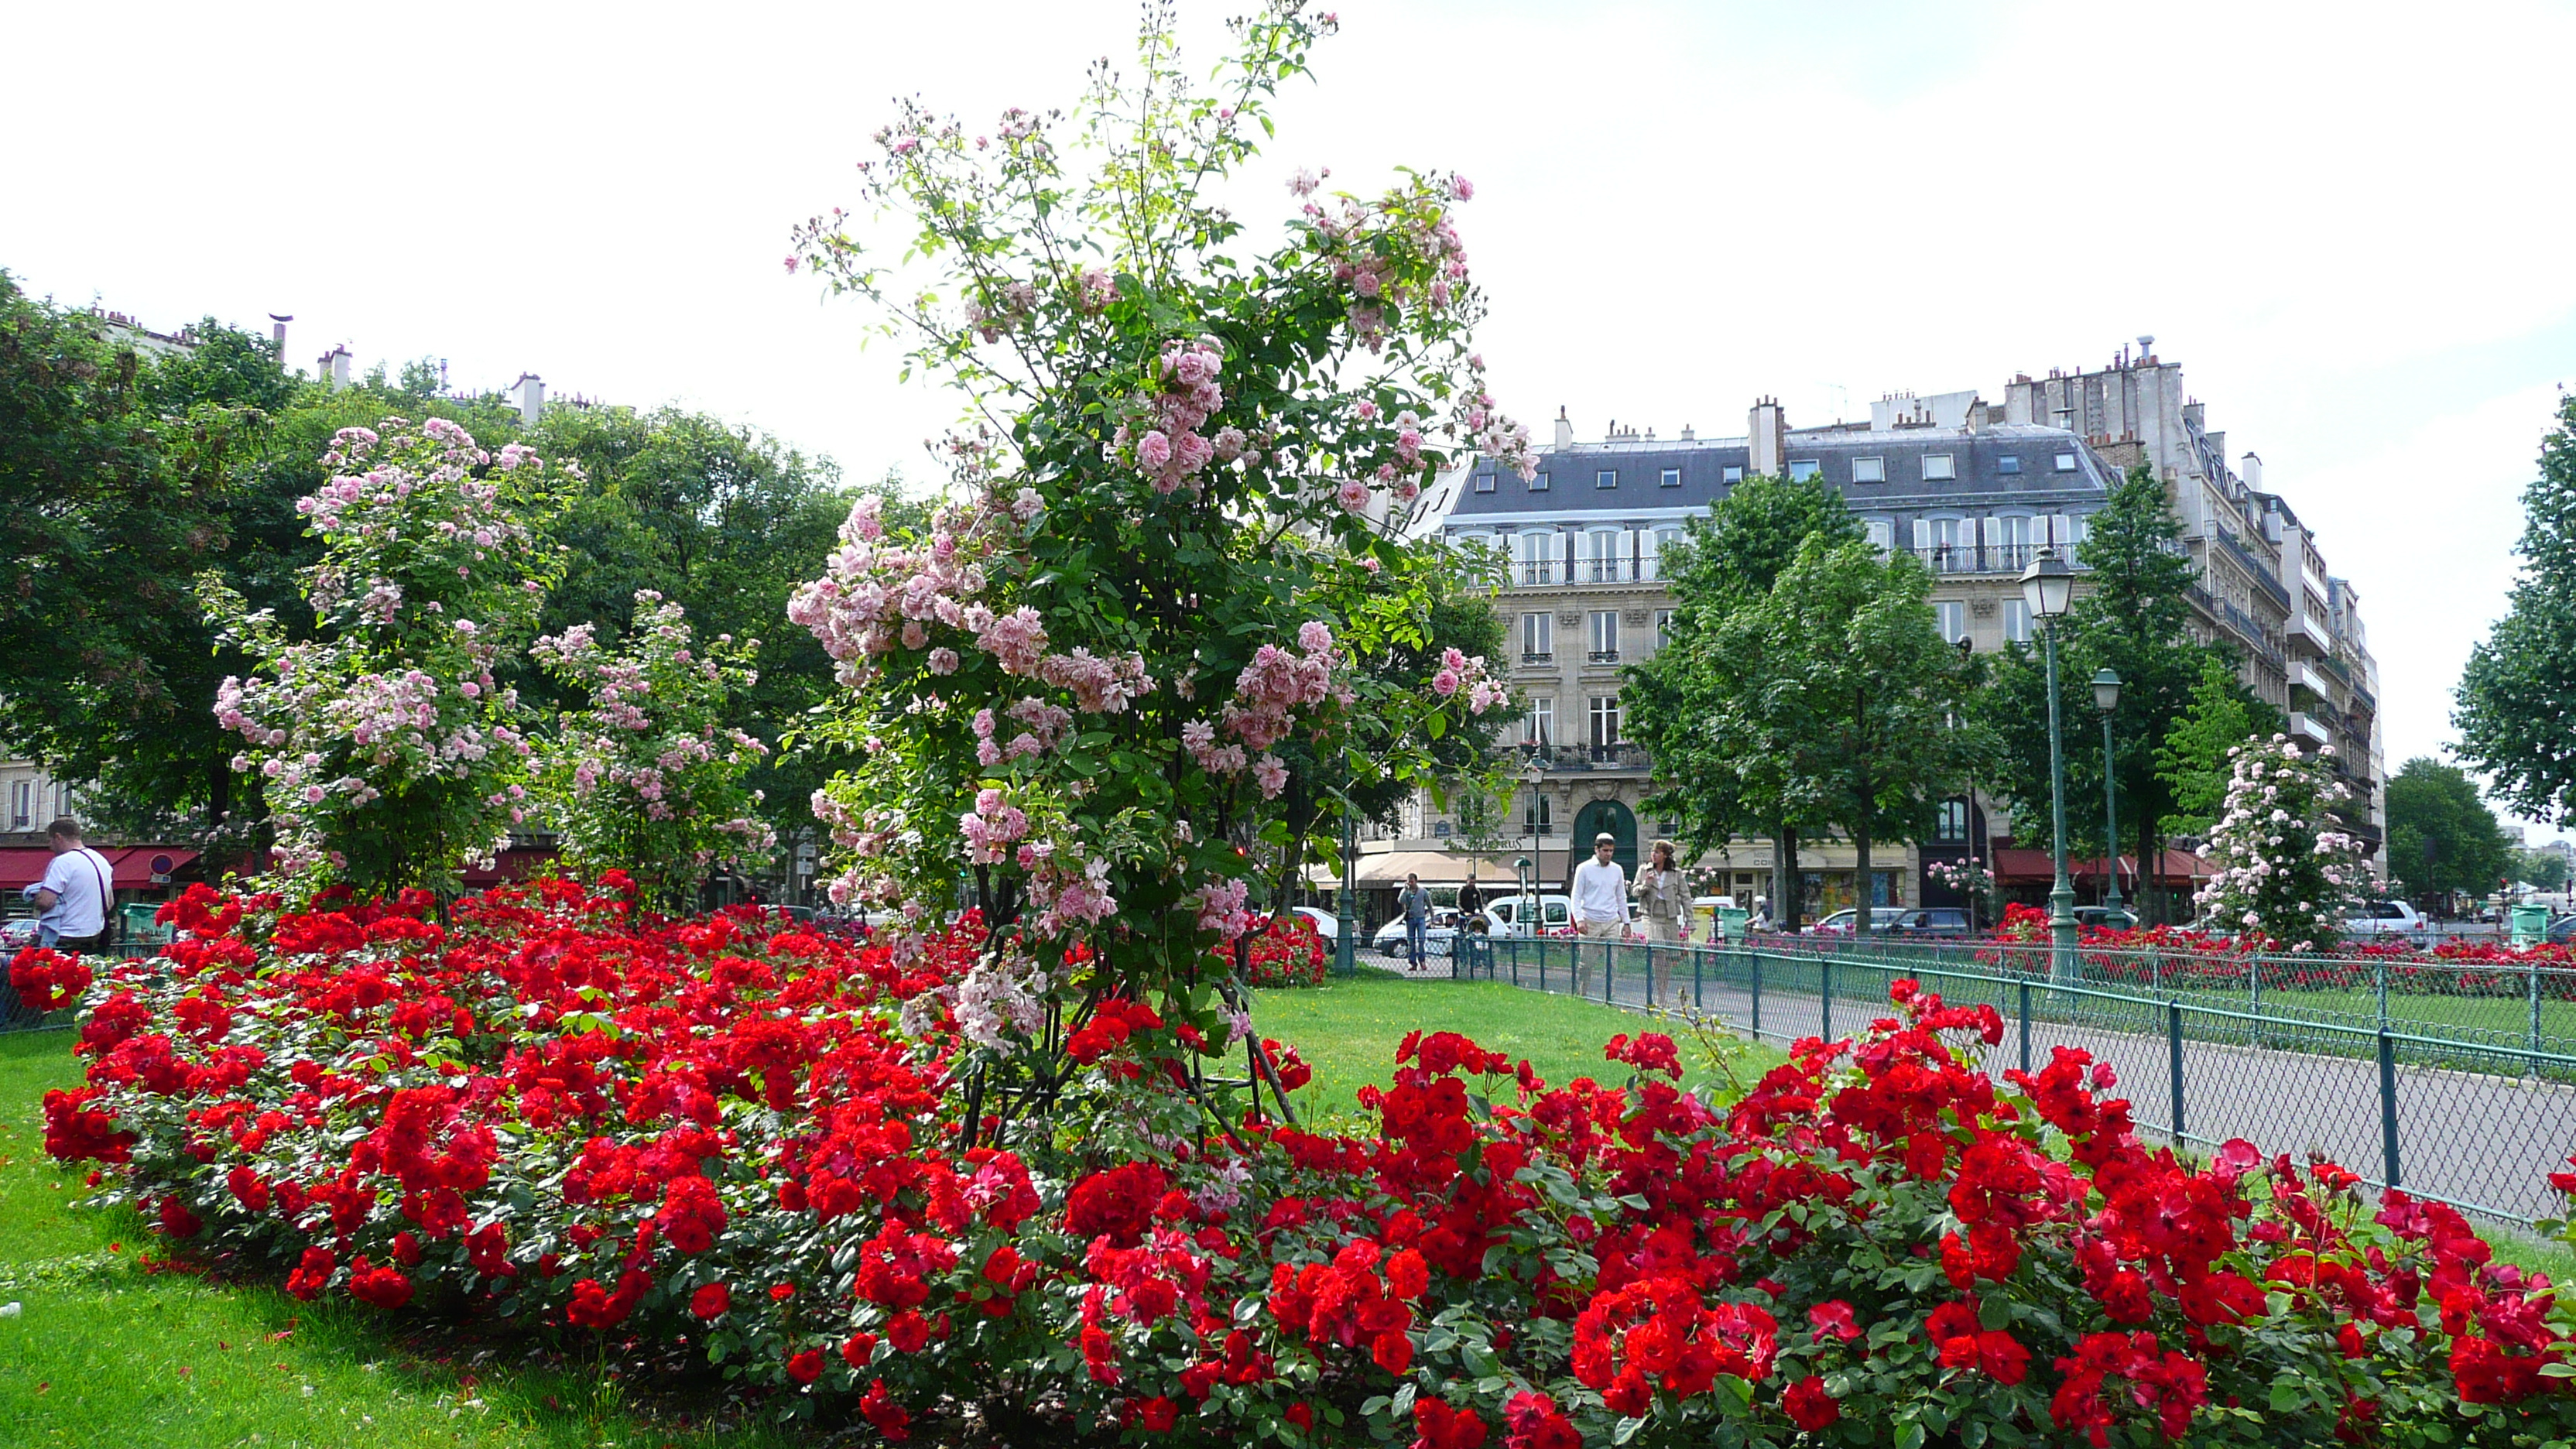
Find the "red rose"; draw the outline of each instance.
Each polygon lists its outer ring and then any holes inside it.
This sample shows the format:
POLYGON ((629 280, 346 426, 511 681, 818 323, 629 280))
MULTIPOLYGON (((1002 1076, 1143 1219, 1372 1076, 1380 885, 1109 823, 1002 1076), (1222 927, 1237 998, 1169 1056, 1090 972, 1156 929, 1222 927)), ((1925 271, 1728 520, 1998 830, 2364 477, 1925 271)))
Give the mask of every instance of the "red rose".
POLYGON ((390 1310, 402 1307, 413 1295, 414 1285, 400 1270, 390 1265, 370 1266, 363 1256, 353 1261, 348 1287, 352 1296, 377 1308, 390 1310))
POLYGON ((702 1320, 712 1321, 727 1312, 730 1306, 730 1291, 728 1285, 721 1283, 711 1283, 699 1287, 692 1296, 689 1307, 693 1315, 702 1320))
POLYGON ((1783 1407, 1791 1420, 1802 1431, 1815 1434, 1837 1421, 1841 1417, 1839 1404, 1826 1389, 1824 1381, 1820 1376, 1810 1375, 1793 1384, 1784 1395, 1783 1407))
POLYGON ((790 1379, 800 1385, 811 1385, 821 1376, 825 1362, 823 1353, 816 1349, 808 1349, 793 1354, 788 1360, 786 1371, 790 1379))

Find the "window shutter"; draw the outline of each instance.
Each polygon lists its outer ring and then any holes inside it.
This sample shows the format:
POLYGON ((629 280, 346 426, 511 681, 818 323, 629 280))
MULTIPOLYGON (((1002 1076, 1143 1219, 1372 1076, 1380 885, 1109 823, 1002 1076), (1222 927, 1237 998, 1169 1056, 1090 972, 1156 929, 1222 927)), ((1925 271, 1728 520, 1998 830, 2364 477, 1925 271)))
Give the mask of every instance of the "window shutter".
POLYGON ((1932 524, 1929 519, 1918 518, 1913 521, 1913 545, 1919 553, 1930 550, 1933 546, 1932 535, 1932 524))
POLYGON ((1639 558, 1641 533, 1637 530, 1630 529, 1622 532, 1619 539, 1620 557, 1623 562, 1623 576, 1632 580, 1644 578, 1639 558))

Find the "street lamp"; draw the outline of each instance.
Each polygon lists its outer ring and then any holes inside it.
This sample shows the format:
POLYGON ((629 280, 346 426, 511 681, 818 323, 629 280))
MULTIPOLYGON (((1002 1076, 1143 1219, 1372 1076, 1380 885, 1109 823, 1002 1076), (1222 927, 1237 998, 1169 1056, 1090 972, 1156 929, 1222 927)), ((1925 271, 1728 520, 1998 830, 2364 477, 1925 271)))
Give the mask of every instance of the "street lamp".
POLYGON ((2020 578, 2029 612, 2041 624, 2043 633, 2051 763, 2054 884, 2049 896, 2053 979, 2064 981, 2073 979, 2077 926, 2073 913, 2074 894, 2067 872, 2065 845, 2066 826, 2063 754, 2054 635, 2057 622, 2067 612, 2071 599, 2073 576, 2071 568, 2050 549, 2042 549, 2020 578))
POLYGON ((2107 666, 2097 672, 2092 681, 2095 702, 2102 719, 2104 743, 2106 842, 2109 859, 2109 883, 2103 903, 2109 912, 2125 912, 2118 876, 2119 839, 2116 820, 2116 785, 2112 722, 2123 684, 2117 673, 2107 666))
POLYGON ((1353 899, 1356 889, 1356 866, 1355 813, 1346 795, 1343 799, 1342 880, 1336 902, 1337 930, 1335 948, 1335 971, 1337 976, 1348 977, 1356 974, 1356 924, 1353 913, 1353 899))

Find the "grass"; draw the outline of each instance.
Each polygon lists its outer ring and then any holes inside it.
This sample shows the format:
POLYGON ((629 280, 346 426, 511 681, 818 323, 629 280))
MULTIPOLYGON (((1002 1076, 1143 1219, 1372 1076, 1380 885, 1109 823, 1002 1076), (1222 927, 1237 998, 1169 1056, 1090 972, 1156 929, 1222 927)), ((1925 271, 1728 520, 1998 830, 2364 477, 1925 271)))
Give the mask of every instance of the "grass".
MULTIPOLYGON (((1256 1005, 1256 1020, 1262 1034, 1293 1044, 1315 1071, 1314 1081, 1291 1097, 1300 1118, 1355 1118, 1354 1095, 1363 1084, 1390 1085, 1394 1047, 1408 1031, 1456 1030, 1488 1048, 1526 1059, 1552 1085, 1587 1076, 1608 1082, 1624 1082, 1628 1068, 1603 1060, 1602 1046, 1612 1035, 1662 1029, 1684 1041, 1689 1084, 1728 1087, 1727 1075, 1674 1024, 1568 997, 1546 995, 1502 983, 1412 979, 1365 967, 1354 978, 1332 980, 1320 987, 1267 992, 1256 1005)), ((1729 1041, 1729 1066, 1745 1087, 1785 1057, 1772 1047, 1729 1041)))

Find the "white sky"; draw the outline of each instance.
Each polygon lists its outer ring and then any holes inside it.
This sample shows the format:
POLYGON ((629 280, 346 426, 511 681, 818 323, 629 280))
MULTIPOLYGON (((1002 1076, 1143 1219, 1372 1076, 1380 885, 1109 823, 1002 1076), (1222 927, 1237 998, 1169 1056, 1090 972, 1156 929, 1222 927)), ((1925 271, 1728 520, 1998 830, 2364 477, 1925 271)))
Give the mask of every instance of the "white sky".
MULTIPOLYGON (((2360 592, 2380 670, 2389 767, 2444 745, 2459 663, 2503 607, 2523 485, 2576 351, 2564 71, 2576 28, 2569 4, 2265 6, 1564 4, 1341 0, 1344 30, 1280 107, 1280 136, 1240 195, 1256 229, 1289 206, 1277 182, 1302 164, 1366 190, 1399 164, 1462 170, 1479 187, 1461 225, 1494 314, 1481 339, 1503 404, 1541 434, 1562 405, 1588 438, 1611 422, 1735 435, 1755 394, 1779 394, 1795 426, 1856 414, 1888 389, 1998 391, 2015 371, 2100 365, 2135 334, 2153 333, 2238 454, 2250 448, 2360 592)), ((560 393, 705 408, 839 459, 853 476, 934 474, 919 447, 954 414, 953 398, 897 382, 890 348, 860 349, 864 313, 780 267, 796 220, 855 197, 851 167, 902 91, 983 128, 1005 105, 1069 105, 1091 56, 1128 53, 1132 0, 976 4, 51 5, 13 14, 11 183, 0 191, 0 262, 36 293, 123 310, 164 329, 207 313, 250 327, 291 312, 290 361, 346 341, 366 364, 443 356, 459 386, 499 386, 532 369, 560 393)), ((1210 62, 1224 0, 1192 8, 1193 63, 1210 62)))

